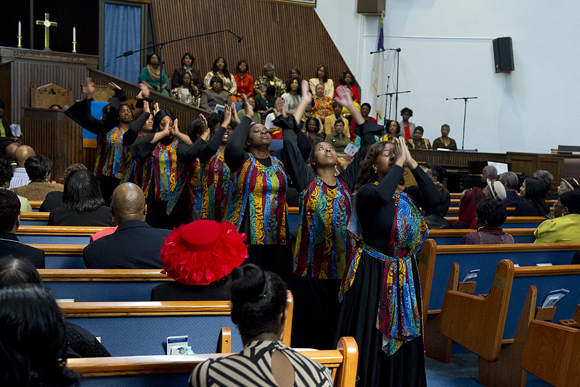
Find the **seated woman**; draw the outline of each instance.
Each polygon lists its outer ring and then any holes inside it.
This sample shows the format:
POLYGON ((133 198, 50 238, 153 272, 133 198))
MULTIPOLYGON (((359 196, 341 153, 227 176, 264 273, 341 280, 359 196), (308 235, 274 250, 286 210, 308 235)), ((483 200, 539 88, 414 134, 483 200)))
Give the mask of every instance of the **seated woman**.
POLYGON ((228 276, 233 269, 241 265, 248 256, 243 234, 238 233, 233 225, 226 222, 220 223, 209 220, 198 220, 194 222, 179 226, 167 237, 160 254, 165 273, 177 282, 168 282, 152 288, 151 301, 198 301, 229 300, 229 296, 224 287, 228 276))
POLYGON ((238 326, 244 347, 242 352, 225 357, 208 360, 198 365, 193 371, 189 380, 189 386, 198 387, 225 385, 220 381, 228 380, 230 386, 292 386, 296 385, 313 386, 332 386, 332 378, 330 372, 325 367, 284 345, 280 340, 283 330, 287 304, 287 292, 286 285, 276 274, 266 271, 253 264, 249 264, 234 269, 229 285, 232 307, 232 321, 238 326))
POLYGON ((207 73, 204 79, 204 85, 206 89, 212 88, 213 82, 213 78, 217 76, 222 79, 222 86, 223 90, 227 91, 232 95, 236 95, 237 91, 237 85, 233 75, 228 71, 227 65, 223 57, 218 57, 214 62, 212 70, 207 73))
POLYGON ((492 198, 488 198, 478 202, 476 220, 477 231, 466 234, 462 239, 460 244, 515 244, 513 236, 503 231, 501 227, 507 217, 506 205, 500 200, 492 198))
MULTIPOLYGON (((252 118, 252 122, 257 123, 261 123, 261 116, 259 112, 257 111, 256 106, 256 102, 254 98, 249 96, 248 97, 247 99, 249 106, 250 104, 254 112, 254 114, 252 118)), ((237 112, 240 122, 246 114, 245 105, 245 101, 242 105, 242 109, 237 112)))
POLYGON ((146 84, 150 89, 161 93, 165 95, 169 95, 167 90, 168 84, 168 78, 165 70, 161 70, 159 64, 159 58, 157 54, 153 54, 148 57, 147 66, 143 68, 140 74, 139 81, 146 84))
MULTIPOLYGON (((367 120, 372 122, 376 124, 377 120, 373 117, 369 116, 371 110, 371 106, 370 104, 365 102, 361 105, 360 110, 361 113, 366 122, 367 120)), ((350 127, 351 141, 357 142, 358 135, 355 132, 355 131, 357 127, 355 120, 351 120, 350 127)), ((360 143, 360 139, 359 138, 359 143, 360 143)), ((356 146, 360 146, 360 144, 359 145, 356 146)), ((378 142, 378 137, 377 140, 378 142)))
POLYGON ((400 126, 398 122, 394 120, 391 120, 388 125, 387 128, 387 134, 382 137, 381 137, 380 141, 384 141, 390 143, 397 143, 397 137, 401 137, 400 130, 400 126))
POLYGON ((441 128, 441 132, 442 136, 434 140, 433 144, 432 149, 436 150, 441 148, 442 149, 457 150, 457 145, 454 139, 448 137, 450 130, 450 125, 444 124, 441 128))
POLYGON ((307 136, 311 143, 312 144, 325 140, 320 122, 320 121, 315 118, 310 118, 304 123, 304 127, 306 131, 307 136))
POLYGON ((213 111, 216 105, 220 105, 224 106, 229 104, 231 101, 229 92, 223 90, 223 81, 219 76, 214 76, 211 81, 211 88, 204 91, 201 97, 200 108, 206 110, 213 111))
POLYGON ((427 150, 431 149, 431 145, 428 139, 423 138, 424 130, 421 126, 417 126, 414 131, 412 139, 407 140, 407 145, 409 149, 427 150))
POLYGON ((2 384, 6 386, 42 386, 65 387, 78 385, 78 375, 66 368, 67 352, 67 339, 63 316, 61 311, 50 291, 37 285, 20 285, 0 289, 0 360, 0 370, 2 374, 2 384))
MULTIPOLYGON (((11 180, 14 172, 11 164, 9 160, 4 157, 0 157, 0 189, 8 189, 11 180)), ((29 200, 21 196, 18 196, 21 205, 20 210, 22 212, 32 212, 31 204, 30 204, 29 200)))
MULTIPOLYGON (((299 79, 292 78, 287 81, 286 86, 286 90, 289 92, 284 93, 281 97, 285 103, 285 109, 288 114, 294 114, 295 111, 298 105, 301 100, 301 95, 300 88, 301 88, 299 79)), ((299 119, 298 117, 295 119, 299 119)))
POLYGON ((31 181, 31 182, 26 185, 12 189, 16 194, 32 201, 44 201, 48 193, 55 191, 63 191, 64 187, 62 184, 51 184, 52 161, 46 156, 39 154, 29 157, 24 164, 26 172, 31 181))
POLYGON ((334 97, 335 88, 333 80, 328 77, 326 66, 321 64, 317 68, 316 77, 310 79, 309 84, 310 90, 313 95, 316 94, 316 86, 319 84, 323 85, 324 95, 330 98, 334 97))
POLYGON ((345 147, 350 143, 350 139, 344 134, 344 123, 337 120, 334 125, 334 131, 326 136, 325 141, 331 145, 338 154, 344 153, 345 147))
POLYGON ((555 218, 542 222, 538 227, 534 233, 536 237, 535 243, 580 243, 580 190, 574 190, 563 193, 558 200, 554 207, 555 218))
MULTIPOLYGON (((360 90, 353 74, 348 70, 346 70, 341 73, 339 80, 339 85, 342 85, 350 91, 352 100, 353 100, 355 108, 357 108, 360 112, 360 90)), ((351 114, 349 110, 343 107, 342 114, 347 116, 351 114)), ((333 97, 335 100, 338 95, 337 91, 335 90, 333 97)))
POLYGON ((476 212, 479 202, 486 198, 486 196, 482 189, 478 187, 473 187, 472 189, 467 191, 461 199, 459 208, 459 212, 458 221, 452 225, 452 229, 476 229, 476 212))
POLYGON ((563 193, 572 191, 580 187, 580 183, 575 178, 568 176, 564 176, 561 180, 561 182, 557 190, 559 198, 563 193))
POLYGON ((333 114, 333 99, 330 97, 324 95, 324 86, 320 84, 315 87, 315 94, 313 94, 313 99, 314 105, 313 112, 314 116, 320 119, 324 122, 326 118, 333 114))
POLYGON ((192 66, 195 61, 194 55, 187 53, 183 55, 181 62, 183 67, 175 69, 172 78, 172 88, 180 87, 182 85, 181 81, 181 77, 186 73, 190 74, 191 80, 191 84, 200 91, 202 87, 202 79, 198 70, 192 68, 192 66))
POLYGON ((190 105, 197 106, 199 101, 199 94, 197 88, 194 87, 191 82, 191 75, 186 72, 181 76, 180 83, 181 85, 172 89, 171 94, 172 98, 177 99, 182 102, 186 103, 190 105))
POLYGON ((302 79, 301 77, 301 73, 297 67, 291 67, 289 71, 289 78, 292 79, 302 79))
POLYGON ((546 189, 544 184, 541 179, 534 177, 529 177, 524 180, 522 187, 520 189, 520 194, 524 199, 517 206, 512 216, 546 216, 550 211, 549 204, 545 203, 546 189))
POLYGON ((95 176, 86 170, 76 170, 69 174, 65 182, 62 200, 62 206, 58 207, 51 211, 49 216, 48 225, 64 226, 96 226, 109 227, 114 226, 111 214, 108 207, 104 206, 105 202, 99 187, 99 183, 95 176))
MULTIPOLYGON (((249 68, 247 62, 244 60, 240 60, 236 66, 237 74, 233 76, 237 85, 237 94, 244 94, 249 97, 254 97, 254 80, 252 76, 248 74, 249 68)), ((237 97, 238 102, 242 101, 241 97, 237 97)))

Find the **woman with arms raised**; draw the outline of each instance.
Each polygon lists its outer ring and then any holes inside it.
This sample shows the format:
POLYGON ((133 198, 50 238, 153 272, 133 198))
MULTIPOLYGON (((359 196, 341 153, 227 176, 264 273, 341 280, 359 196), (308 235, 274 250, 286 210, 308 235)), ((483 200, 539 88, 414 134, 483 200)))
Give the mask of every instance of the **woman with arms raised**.
MULTIPOLYGON (((340 306, 338 299, 338 293, 347 262, 351 256, 353 245, 347 231, 352 206, 351 193, 354 189, 360 161, 364 158, 367 149, 366 145, 375 141, 372 131, 379 131, 383 129, 369 122, 359 128, 364 134, 362 147, 355 159, 339 176, 335 176, 335 168, 338 162, 338 154, 329 142, 319 142, 314 145, 310 154, 310 168, 304 163, 297 145, 296 129, 298 126, 294 118, 290 116, 283 118, 279 116, 275 122, 277 126, 284 127, 284 151, 286 156, 288 172, 300 196, 300 221, 294 257, 292 287, 295 302, 292 343, 292 347, 310 347, 320 349, 331 349, 335 347, 334 339, 340 306)), ((350 108, 354 106, 348 89, 339 86, 336 98, 343 107, 350 108)), ((302 100, 296 111, 299 115, 311 100, 307 81, 303 81, 303 91, 302 100)), ((353 118, 361 126, 365 121, 358 111, 354 109, 353 118)))
POLYGON ((358 180, 355 204, 363 240, 353 259, 348 263, 341 290, 342 303, 336 337, 354 336, 360 348, 364 348, 359 359, 359 385, 364 386, 425 386, 426 382, 421 310, 421 293, 418 273, 414 255, 419 252, 428 234, 428 228, 417 204, 427 209, 434 207, 442 200, 439 190, 413 159, 406 146, 404 138, 398 138, 396 144, 381 142, 370 147, 361 168, 358 180), (410 168, 418 184, 399 191, 397 188, 405 166, 410 168))
POLYGON ((222 386, 234 387, 239 386, 272 387, 309 386, 328 387, 332 386, 332 377, 327 368, 284 345, 280 340, 284 327, 287 303, 287 291, 284 282, 275 274, 261 269, 254 264, 237 267, 230 275, 229 289, 232 307, 232 321, 238 326, 244 347, 242 352, 217 359, 210 359, 198 365, 193 371, 189 380, 189 387, 222 386))
MULTIPOLYGON (((283 164, 280 158, 284 157, 281 149, 271 154, 270 147, 272 137, 264 125, 252 123, 253 109, 243 95, 246 108, 246 116, 236 128, 229 139, 224 154, 224 159, 232 174, 233 184, 227 219, 238 227, 239 231, 248 234, 249 251, 248 262, 257 264, 280 275, 283 279, 288 280, 291 273, 291 247, 289 241, 285 206, 286 200, 287 179, 283 164)), ((303 133, 299 133, 298 143, 304 159, 308 157, 310 150, 310 143, 303 133)))

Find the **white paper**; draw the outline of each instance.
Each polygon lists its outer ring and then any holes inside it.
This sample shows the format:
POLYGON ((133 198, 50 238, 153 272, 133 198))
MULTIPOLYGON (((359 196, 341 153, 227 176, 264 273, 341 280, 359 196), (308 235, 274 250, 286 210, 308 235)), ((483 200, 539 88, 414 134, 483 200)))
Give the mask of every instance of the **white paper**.
POLYGON ((542 305, 542 308, 549 308, 554 307, 557 302, 567 294, 569 293, 569 290, 565 289, 561 288, 563 289, 555 290, 551 291, 544 301, 542 305))
POLYGON ((344 152, 345 153, 352 157, 354 157, 357 152, 359 148, 354 145, 353 143, 350 143, 345 147, 344 152))
POLYGON ((472 282, 476 279, 480 269, 473 269, 475 270, 471 270, 464 278, 462 282, 472 282))

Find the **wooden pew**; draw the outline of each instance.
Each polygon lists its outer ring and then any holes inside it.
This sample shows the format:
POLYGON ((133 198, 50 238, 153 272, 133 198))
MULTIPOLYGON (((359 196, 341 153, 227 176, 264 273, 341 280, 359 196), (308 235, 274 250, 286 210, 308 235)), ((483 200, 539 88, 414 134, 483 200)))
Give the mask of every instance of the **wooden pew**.
MULTIPOLYGON (((454 195, 458 195, 456 194, 451 194, 450 206, 455 207, 459 207, 460 203, 460 197, 458 198, 454 198, 454 195)), ((544 201, 552 207, 557 201, 558 200, 546 200, 544 201)), ((511 208, 513 207, 509 207, 507 208, 511 208)))
POLYGON ((21 242, 27 244, 88 244, 90 240, 90 236, 106 228, 107 227, 91 227, 69 226, 43 226, 21 225, 16 233, 21 242))
MULTIPOLYGON (((537 228, 540 223, 547 219, 540 217, 512 217, 508 216, 506 220, 502 226, 504 229, 511 228, 537 228)), ((445 218, 452 223, 458 222, 458 217, 446 216, 445 218)))
POLYGON ((522 355, 522 366, 524 370, 557 387, 577 386, 580 382, 580 329, 568 327, 548 322, 538 320, 534 320, 529 324, 522 355))
MULTIPOLYGON (((173 301, 169 302, 65 302, 58 303, 68 321, 81 326, 101 339, 102 343, 113 356, 165 355, 164 345, 168 336, 188 335, 192 350, 197 353, 210 353, 215 351, 215 338, 219 332, 220 327, 232 326, 231 317, 231 305, 229 301, 173 301)), ((288 305, 282 341, 290 346, 293 312, 293 296, 288 290, 288 305)), ((234 329, 231 342, 233 352, 239 352, 243 348, 238 331, 234 329)))
MULTIPOLYGON (((129 385, 137 387, 142 386, 152 387, 181 386, 186 386, 192 370, 200 363, 211 358, 216 358, 228 355, 222 354, 202 354, 186 356, 148 356, 100 358, 68 359, 67 367, 81 374, 83 378, 82 385, 86 387, 101 386, 106 383, 108 387, 123 387, 129 385)), ((312 351, 305 351, 300 353, 332 370, 335 387, 355 387, 358 363, 358 348, 355 340, 351 337, 341 337, 336 350, 312 351)))
MULTIPOLYGON (((435 240, 438 246, 445 245, 459 245, 462 238, 468 233, 477 231, 472 229, 435 229, 429 231, 429 237, 435 240)), ((534 233, 535 229, 529 228, 513 228, 505 231, 513 236, 516 243, 533 243, 535 239, 534 233)))
POLYGON ((427 239, 424 243, 418 261, 418 270, 421 284, 422 304, 422 311, 423 327, 425 327, 427 321, 429 304, 435 266, 437 245, 433 239, 427 239))
POLYGON ((34 212, 38 212, 42 203, 42 201, 29 201, 30 204, 33 211, 34 212))
POLYGON ((45 226, 47 225, 50 213, 46 212, 21 212, 20 217, 21 225, 28 225, 45 226))
POLYGON ((38 269, 40 275, 45 286, 51 289, 56 299, 73 299, 77 302, 147 301, 151 301, 151 291, 154 286, 174 280, 161 273, 161 269, 38 269))
POLYGON ((454 291, 447 291, 439 320, 441 333, 479 355, 479 383, 485 386, 503 385, 507 387, 524 386, 526 381, 526 373, 522 367, 521 359, 530 322, 534 319, 549 321, 553 319, 560 320, 569 316, 570 311, 580 302, 580 290, 577 285, 580 281, 580 265, 568 265, 541 267, 514 267, 512 278, 499 274, 500 268, 506 261, 502 261, 498 266, 493 284, 487 297, 474 296, 454 291), (562 287, 571 291, 563 297, 554 308, 541 308, 537 307, 551 291, 562 287))
POLYGON ((85 269, 86 267, 83 260, 83 250, 86 244, 28 244, 28 245, 45 251, 46 259, 45 267, 48 269, 85 269))

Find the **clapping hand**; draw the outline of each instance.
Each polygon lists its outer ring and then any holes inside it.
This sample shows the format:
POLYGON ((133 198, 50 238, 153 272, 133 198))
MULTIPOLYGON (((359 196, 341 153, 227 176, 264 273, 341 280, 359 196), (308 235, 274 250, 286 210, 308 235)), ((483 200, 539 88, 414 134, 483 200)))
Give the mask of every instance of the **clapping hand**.
POLYGON ((109 82, 108 84, 108 88, 112 90, 122 90, 120 86, 119 86, 113 82, 109 82))
POLYGON ((243 98, 246 114, 246 116, 250 118, 251 119, 253 118, 254 112, 253 108, 249 103, 247 96, 244 94, 242 94, 242 100, 243 98))
POLYGON ((311 103, 312 99, 312 94, 311 94, 308 81, 305 79, 303 79, 302 82, 301 88, 302 100, 304 100, 307 104, 311 103))
MULTIPOLYGON (((141 98, 146 99, 148 99, 150 94, 150 90, 148 86, 144 83, 142 81, 139 85, 141 91, 140 92, 141 98)), ((138 97, 139 99, 139 96, 138 97)))
POLYGON ((339 103, 342 107, 345 107, 351 110, 350 108, 354 105, 352 98, 351 91, 346 87, 342 85, 339 85, 336 90, 337 96, 336 98, 335 96, 335 101, 339 103))
POLYGON ((92 96, 93 93, 94 95, 95 89, 95 85, 91 78, 89 77, 87 77, 86 80, 87 84, 87 88, 88 94, 92 96))
POLYGON ((277 117, 281 115, 284 117, 286 117, 285 102, 281 97, 278 97, 275 102, 275 106, 273 110, 274 112, 275 117, 277 117))

